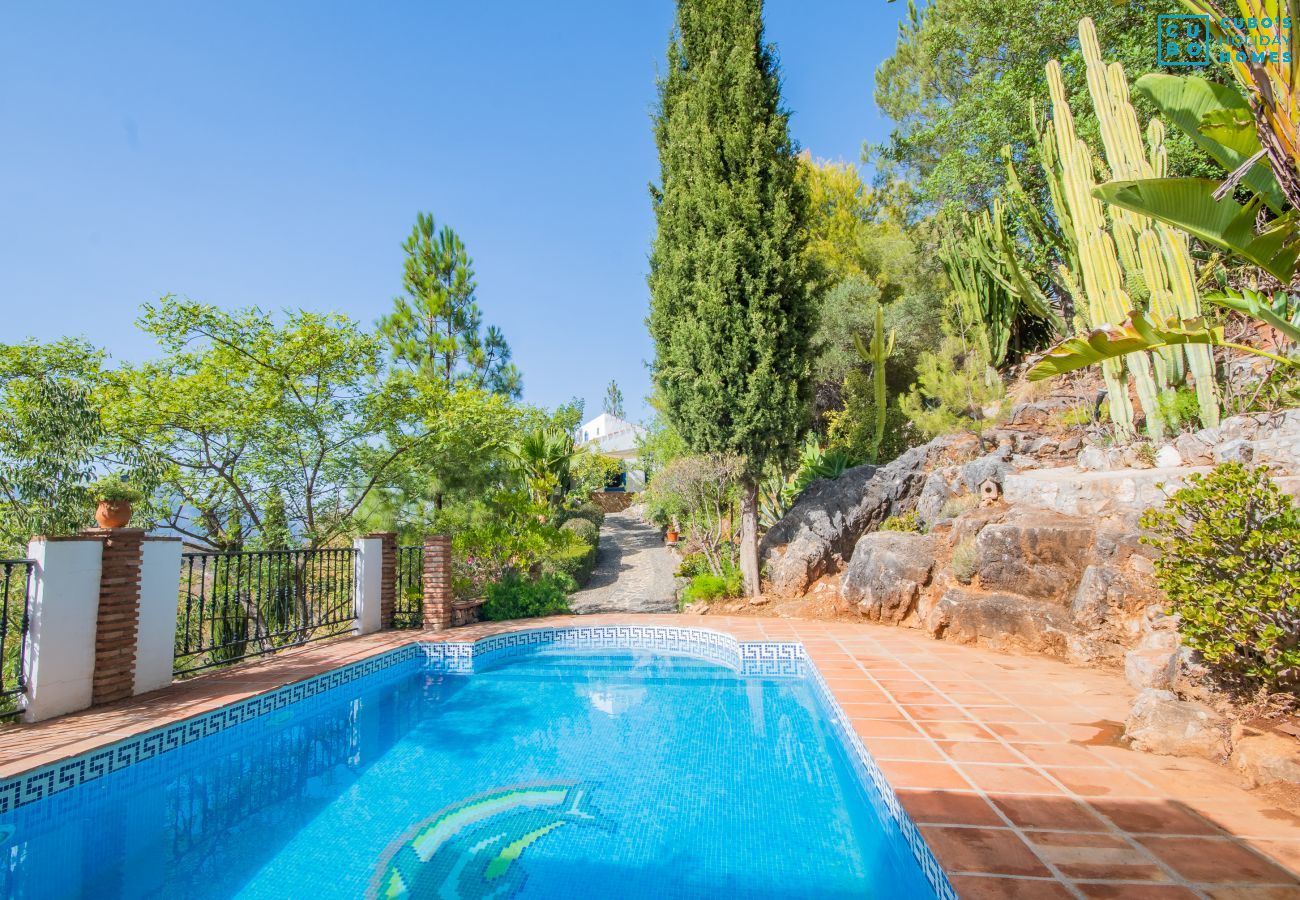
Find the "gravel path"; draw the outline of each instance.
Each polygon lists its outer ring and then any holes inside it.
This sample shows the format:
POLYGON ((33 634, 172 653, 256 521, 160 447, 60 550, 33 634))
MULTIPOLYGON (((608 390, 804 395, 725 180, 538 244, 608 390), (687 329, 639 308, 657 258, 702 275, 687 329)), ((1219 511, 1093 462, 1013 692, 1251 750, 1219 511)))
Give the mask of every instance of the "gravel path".
POLYGON ((628 512, 607 514, 600 535, 600 545, 596 568, 587 586, 570 596, 570 605, 576 614, 618 612, 634 612, 643 613, 672 611, 676 609, 673 578, 676 558, 664 545, 659 529, 645 523, 628 512))

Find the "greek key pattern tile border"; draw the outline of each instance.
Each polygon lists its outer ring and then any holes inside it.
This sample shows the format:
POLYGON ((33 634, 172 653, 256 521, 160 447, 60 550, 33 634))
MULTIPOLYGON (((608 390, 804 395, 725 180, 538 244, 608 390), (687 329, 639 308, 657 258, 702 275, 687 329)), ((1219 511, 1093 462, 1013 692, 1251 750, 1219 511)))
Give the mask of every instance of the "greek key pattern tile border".
POLYGON ((808 659, 802 644, 795 642, 740 642, 725 634, 704 629, 667 626, 610 625, 606 626, 547 628, 509 632, 469 642, 457 641, 412 644, 104 747, 0 782, 0 814, 47 798, 258 718, 320 697, 333 690, 408 663, 446 674, 472 674, 504 659, 555 646, 586 649, 647 649, 686 653, 723 664, 745 675, 807 677, 837 736, 847 748, 859 775, 875 792, 908 845, 939 900, 958 900, 955 890, 876 763, 855 732, 818 669, 808 659))
POLYGON ((0 814, 38 801, 180 748, 249 721, 322 696, 328 692, 405 663, 418 667, 420 659, 419 648, 412 644, 187 719, 143 733, 69 759, 38 768, 0 782, 0 814))

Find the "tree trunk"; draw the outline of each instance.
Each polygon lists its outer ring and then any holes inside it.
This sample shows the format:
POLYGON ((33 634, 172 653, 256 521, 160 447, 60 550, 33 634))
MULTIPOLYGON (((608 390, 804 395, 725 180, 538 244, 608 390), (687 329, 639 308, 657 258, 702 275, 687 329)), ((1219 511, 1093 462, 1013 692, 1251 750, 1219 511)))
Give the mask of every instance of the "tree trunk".
POLYGON ((740 515, 741 519, 740 562, 744 590, 747 597, 759 596, 760 590, 757 529, 758 503, 758 486, 756 481, 751 478, 744 481, 741 486, 742 490, 740 515))

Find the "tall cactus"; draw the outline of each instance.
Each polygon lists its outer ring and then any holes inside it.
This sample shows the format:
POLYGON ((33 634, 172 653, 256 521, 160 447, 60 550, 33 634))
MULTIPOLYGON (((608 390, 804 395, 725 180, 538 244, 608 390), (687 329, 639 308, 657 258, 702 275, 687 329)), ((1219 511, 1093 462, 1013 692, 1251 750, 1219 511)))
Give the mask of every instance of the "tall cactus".
MULTIPOLYGON (((1091 151, 1078 136, 1067 100, 1059 62, 1051 59, 1046 67, 1053 112, 1052 134, 1061 170, 1060 187, 1066 213, 1073 226, 1078 243, 1079 262, 1084 299, 1084 314, 1090 327, 1098 327, 1123 321, 1132 305, 1125 284, 1116 249, 1101 203, 1092 194, 1096 186, 1091 151)), ((1133 408, 1129 399, 1125 368, 1132 374, 1144 407, 1148 412, 1148 427, 1160 424, 1158 418, 1150 414, 1157 409, 1157 393, 1149 361, 1144 354, 1133 354, 1123 359, 1109 360, 1102 364, 1103 377, 1107 386, 1111 419, 1121 437, 1132 438, 1135 434, 1133 408)))
MULTIPOLYGON (((1159 321, 1192 319, 1200 316, 1200 303, 1185 232, 1118 206, 1109 210, 1121 262, 1132 277, 1139 278, 1147 294, 1148 309, 1159 321)), ((1092 19, 1084 17, 1079 24, 1080 47, 1086 64, 1088 88, 1098 117, 1106 158, 1113 180, 1164 178, 1167 166, 1163 123, 1153 118, 1148 127, 1149 156, 1145 150, 1136 114, 1129 100, 1129 86, 1120 63, 1104 63, 1092 19)), ((1183 379, 1185 363, 1194 378, 1202 423, 1207 426, 1218 425, 1220 403, 1211 348, 1203 344, 1166 348, 1154 358, 1156 383, 1163 392, 1183 379)), ((1148 420, 1154 411, 1147 408, 1148 420)))
POLYGON ((854 339, 860 358, 872 365, 873 390, 875 406, 875 418, 872 445, 871 462, 878 462, 885 434, 887 405, 886 380, 886 361, 893 352, 895 341, 895 333, 891 331, 887 340, 884 334, 884 311, 882 306, 877 304, 875 312, 875 322, 869 351, 863 344, 860 337, 855 334, 854 339))

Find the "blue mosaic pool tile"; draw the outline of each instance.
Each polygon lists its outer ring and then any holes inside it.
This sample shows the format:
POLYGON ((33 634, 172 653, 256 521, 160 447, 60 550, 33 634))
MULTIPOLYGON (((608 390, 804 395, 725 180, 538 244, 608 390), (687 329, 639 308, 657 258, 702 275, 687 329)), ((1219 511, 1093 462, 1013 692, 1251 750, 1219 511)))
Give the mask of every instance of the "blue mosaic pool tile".
POLYGON ((199 740, 210 738, 247 721, 319 698, 331 691, 370 676, 391 672, 393 667, 404 664, 418 666, 421 661, 418 646, 410 645, 222 707, 216 710, 141 734, 74 758, 57 762, 0 782, 0 814, 43 799, 167 753, 199 740))
POLYGON ((504 659, 552 647, 588 649, 643 649, 688 654, 728 666, 743 674, 767 677, 807 677, 862 780, 874 790, 905 839, 935 894, 942 900, 956 900, 956 892, 873 758, 863 745, 818 669, 810 662, 802 645, 794 642, 739 642, 728 635, 703 629, 668 626, 613 625, 533 629, 502 634, 470 642, 453 641, 412 644, 270 692, 0 782, 0 813, 48 798, 200 740, 210 739, 250 720, 302 704, 325 703, 328 692, 380 673, 392 674, 395 666, 421 667, 442 674, 470 674, 504 659))

